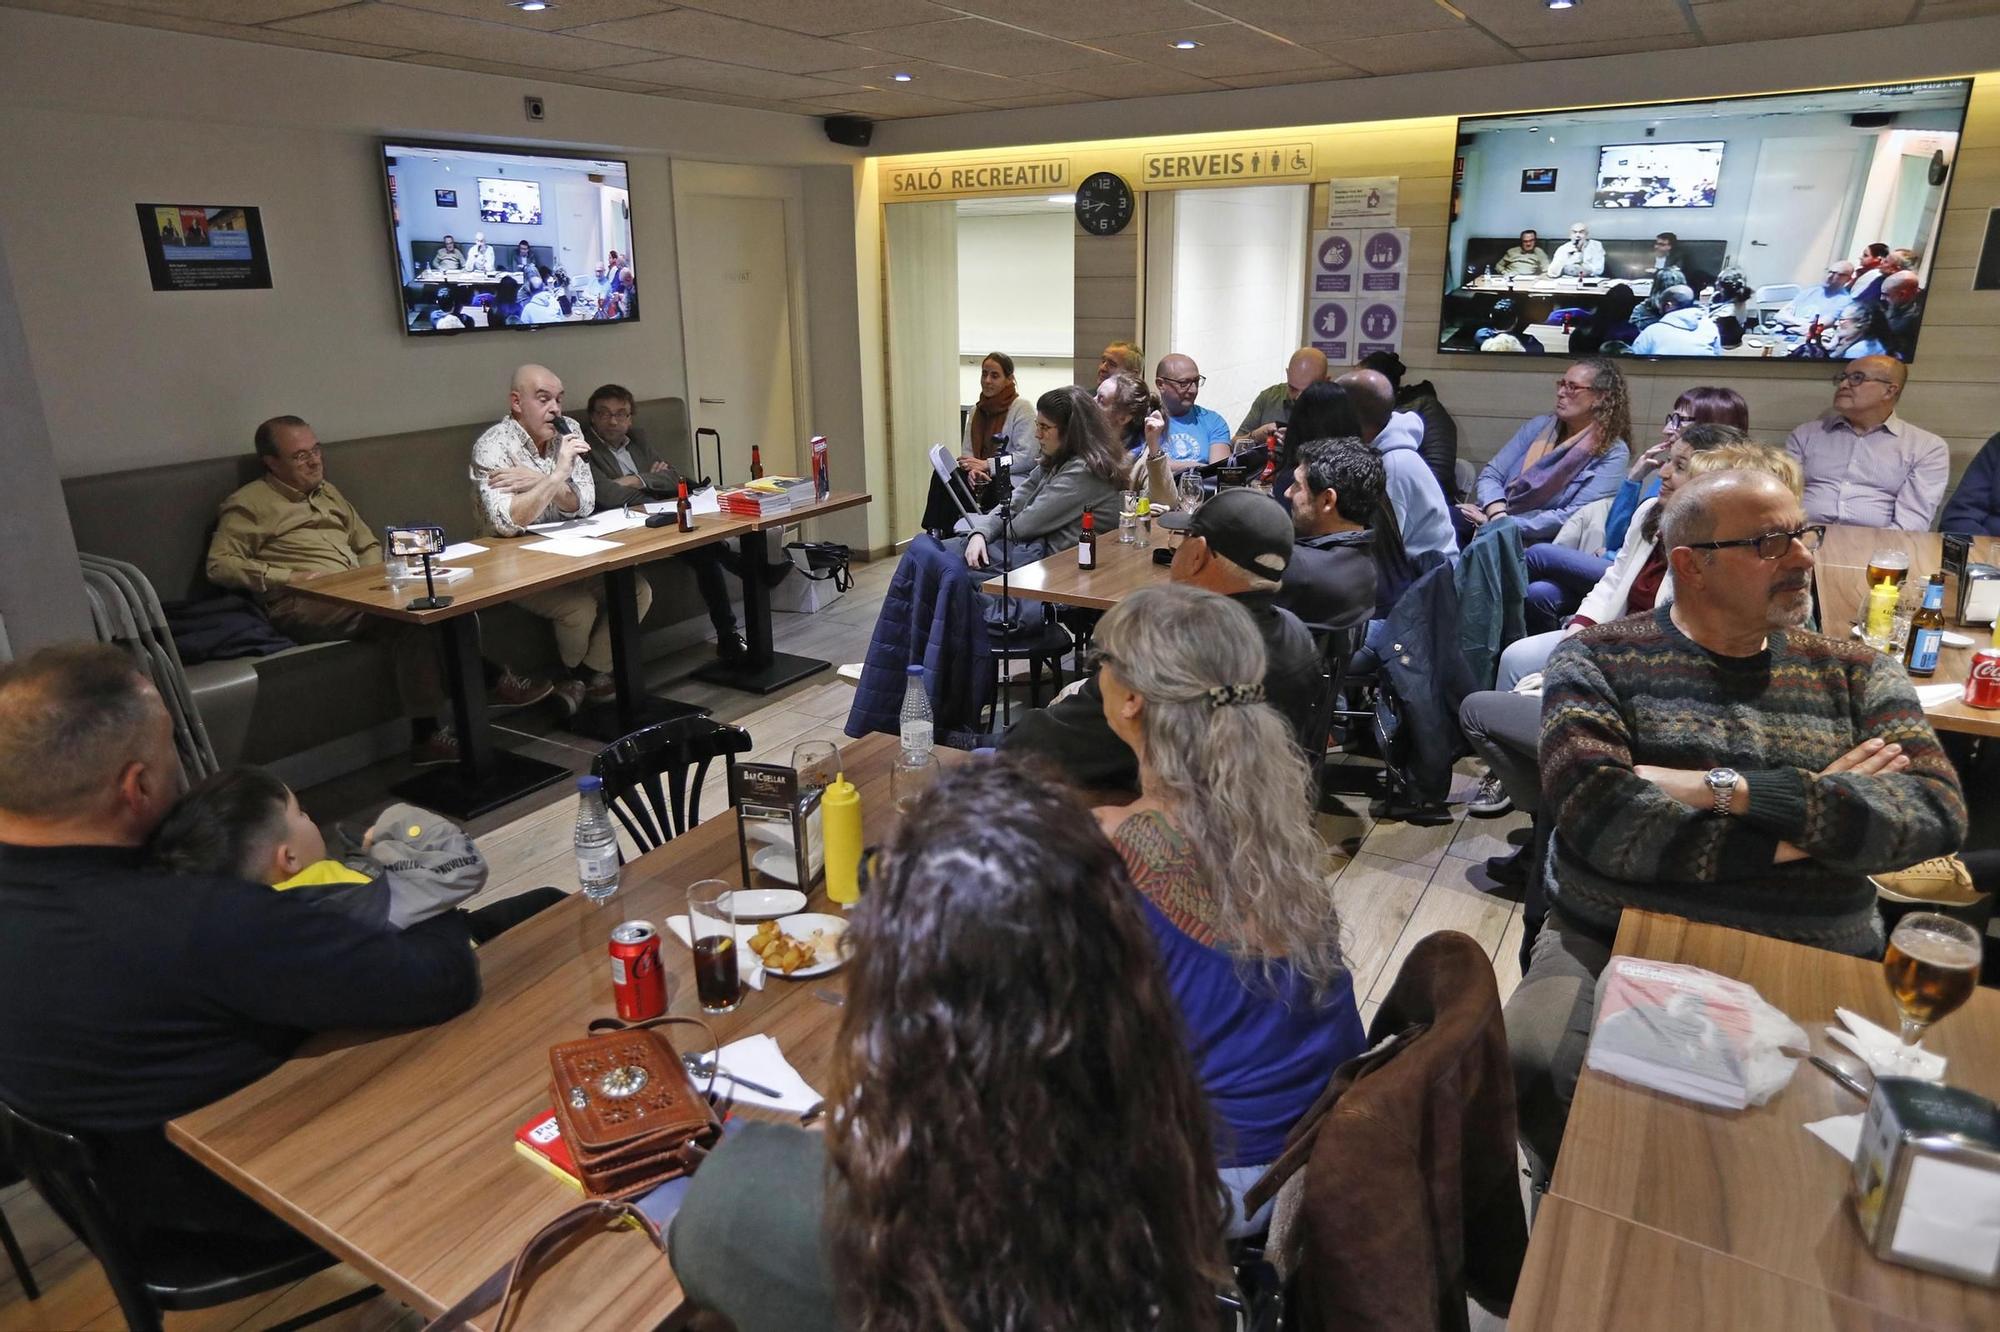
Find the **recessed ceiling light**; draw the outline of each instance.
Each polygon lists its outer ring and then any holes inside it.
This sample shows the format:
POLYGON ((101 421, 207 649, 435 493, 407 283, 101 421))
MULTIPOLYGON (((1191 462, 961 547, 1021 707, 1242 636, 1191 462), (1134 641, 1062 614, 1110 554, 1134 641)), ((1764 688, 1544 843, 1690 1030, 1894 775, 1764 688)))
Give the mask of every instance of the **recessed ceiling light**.
POLYGON ((1171 43, 1173 48, 1179 50, 1189 50, 1198 48, 1201 44, 1196 41, 1188 39, 1180 39, 1171 43))
POLYGON ((905 83, 912 81, 914 77, 912 74, 905 72, 898 72, 891 75, 893 81, 905 83))
POLYGON ((525 12, 537 12, 557 7, 554 0, 510 0, 510 6, 525 12))
POLYGON ((1546 6, 1551 10, 1566 10, 1575 6, 1578 0, 1545 0, 1546 6))

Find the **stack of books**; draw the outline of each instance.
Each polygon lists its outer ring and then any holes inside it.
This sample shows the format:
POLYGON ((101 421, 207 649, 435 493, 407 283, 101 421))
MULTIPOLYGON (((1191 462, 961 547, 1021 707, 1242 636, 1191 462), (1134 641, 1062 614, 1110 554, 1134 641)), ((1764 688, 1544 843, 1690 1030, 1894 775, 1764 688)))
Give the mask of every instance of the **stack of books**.
POLYGON ((718 498, 719 507, 723 512, 745 517, 766 518, 781 515, 796 507, 809 504, 815 499, 812 478, 767 477, 721 493, 718 498))

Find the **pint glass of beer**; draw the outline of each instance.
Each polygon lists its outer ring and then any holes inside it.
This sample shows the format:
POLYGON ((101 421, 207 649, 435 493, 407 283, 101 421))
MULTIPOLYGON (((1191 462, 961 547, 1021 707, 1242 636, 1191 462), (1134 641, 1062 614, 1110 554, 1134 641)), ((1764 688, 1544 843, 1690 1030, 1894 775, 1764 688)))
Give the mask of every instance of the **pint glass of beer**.
POLYGON ((1889 548, 1879 548, 1871 554, 1867 568, 1868 586, 1873 587, 1885 580, 1892 582, 1900 592, 1909 569, 1910 557, 1907 551, 1889 548))
POLYGON ((1962 1006, 1973 993, 1982 956, 1980 936, 1970 925, 1938 913, 1913 913, 1900 918, 1892 935, 1883 962, 1886 977, 1901 1015, 1901 1047, 1892 1058, 1906 1076, 1919 1076, 1918 1043, 1925 1029, 1962 1006))

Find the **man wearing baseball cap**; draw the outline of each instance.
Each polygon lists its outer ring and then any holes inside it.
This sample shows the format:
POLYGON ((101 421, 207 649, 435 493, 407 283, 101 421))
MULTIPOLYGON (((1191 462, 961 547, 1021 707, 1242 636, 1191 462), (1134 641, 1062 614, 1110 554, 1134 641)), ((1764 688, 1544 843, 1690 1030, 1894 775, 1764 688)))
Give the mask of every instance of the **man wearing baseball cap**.
MULTIPOLYGON (((1321 680, 1319 657, 1311 636, 1296 616, 1275 603, 1293 549, 1293 523, 1280 504, 1260 491, 1226 488, 1191 513, 1171 512, 1156 520, 1176 541, 1169 579, 1229 596, 1250 613, 1264 641, 1267 653, 1266 698, 1290 723, 1302 746, 1310 748, 1314 707, 1321 680)), ((1002 737, 1000 747, 1010 754, 1037 756, 1051 762, 1079 787, 1110 790, 1138 790, 1137 758, 1104 722, 1101 693, 1093 674, 1046 709, 1028 714, 1002 737)))

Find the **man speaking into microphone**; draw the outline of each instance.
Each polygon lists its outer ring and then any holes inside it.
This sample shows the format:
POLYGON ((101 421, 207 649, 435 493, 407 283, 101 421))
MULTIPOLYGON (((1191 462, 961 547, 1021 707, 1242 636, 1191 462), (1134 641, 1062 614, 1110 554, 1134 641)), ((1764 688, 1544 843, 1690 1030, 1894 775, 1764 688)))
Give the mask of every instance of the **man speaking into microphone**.
MULTIPOLYGON (((576 423, 562 413, 563 384, 548 368, 530 363, 515 370, 509 391, 509 415, 482 433, 474 443, 470 471, 486 526, 496 536, 521 536, 532 525, 588 516, 595 508, 595 486, 587 460, 589 448, 576 423)), ((571 717, 589 700, 607 700, 614 696, 610 631, 601 582, 590 580, 517 596, 512 604, 552 622, 558 654, 567 675, 554 684, 554 697, 571 717)), ((638 618, 643 619, 653 599, 646 579, 635 580, 638 618)))

